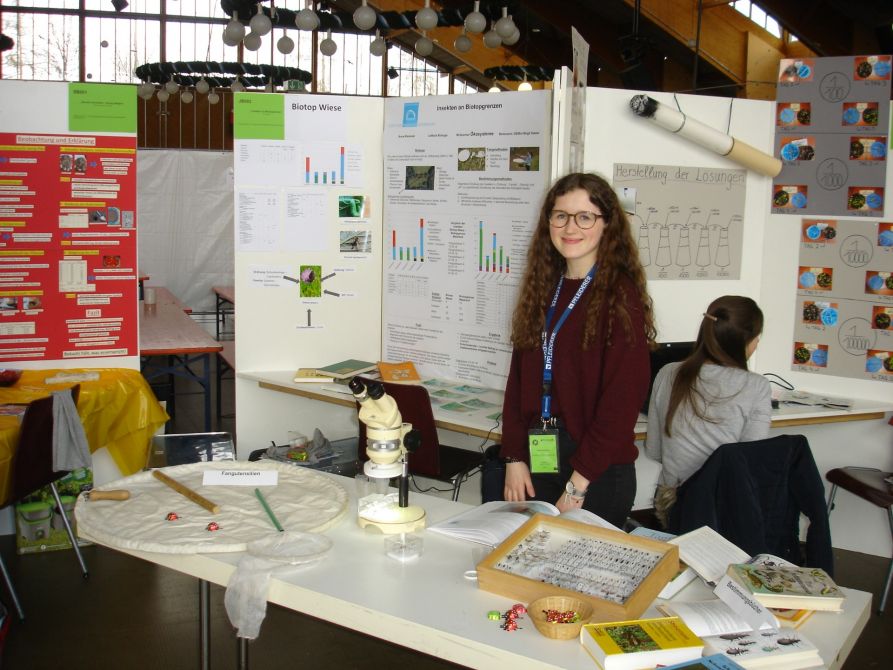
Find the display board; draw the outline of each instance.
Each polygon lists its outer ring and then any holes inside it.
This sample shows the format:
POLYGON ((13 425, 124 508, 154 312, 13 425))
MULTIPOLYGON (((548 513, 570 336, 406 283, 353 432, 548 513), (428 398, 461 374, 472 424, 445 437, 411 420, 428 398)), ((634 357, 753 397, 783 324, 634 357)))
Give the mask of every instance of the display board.
POLYGON ((382 358, 390 361, 413 360, 423 376, 453 379, 503 389, 511 351, 510 324, 520 280, 523 276, 529 239, 550 177, 550 92, 536 91, 507 96, 477 95, 385 100, 384 140, 384 241, 382 246, 383 288, 382 358))
POLYGON ((884 215, 886 178, 891 69, 891 55, 799 59, 783 59, 780 64, 777 91, 775 152, 784 162, 784 167, 773 183, 772 210, 776 214, 880 217, 884 215))
POLYGON ((613 183, 629 216, 637 242, 640 258, 649 280, 683 279, 736 279, 740 277, 746 189, 746 169, 659 165, 644 163, 615 163, 613 169, 613 183))
POLYGON ((380 300, 380 273, 377 254, 380 250, 381 174, 380 134, 367 132, 369 127, 380 125, 382 101, 334 96, 235 94, 234 188, 236 276, 238 294, 237 357, 247 370, 318 367, 346 358, 378 359, 379 351, 377 324, 380 300), (279 333, 280 337, 257 346, 257 329, 279 333), (358 340, 353 335, 355 328, 375 331, 374 336, 358 340))
POLYGON ((797 371, 883 381, 893 383, 893 232, 893 224, 888 222, 803 218, 797 281, 797 303, 798 317, 795 322, 792 364, 797 371))
POLYGON ((0 359, 8 364, 19 362, 48 363, 59 360, 77 360, 80 366, 88 359, 138 356, 137 300, 136 129, 136 97, 132 86, 74 84, 62 86, 37 84, 14 91, 3 81, 2 114, 4 132, 0 133, 0 273, 4 279, 0 288, 0 359), (28 99, 65 110, 60 114, 32 114, 28 99))

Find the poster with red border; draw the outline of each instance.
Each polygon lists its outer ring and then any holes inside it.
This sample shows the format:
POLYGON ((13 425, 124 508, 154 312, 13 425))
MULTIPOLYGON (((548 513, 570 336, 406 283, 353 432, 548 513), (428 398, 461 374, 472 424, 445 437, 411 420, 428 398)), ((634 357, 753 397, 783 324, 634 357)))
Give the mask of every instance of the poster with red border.
POLYGON ((129 136, 35 133, 0 133, 0 361, 16 361, 74 359, 138 355, 138 329, 134 312, 137 299, 136 178, 136 137, 129 136))

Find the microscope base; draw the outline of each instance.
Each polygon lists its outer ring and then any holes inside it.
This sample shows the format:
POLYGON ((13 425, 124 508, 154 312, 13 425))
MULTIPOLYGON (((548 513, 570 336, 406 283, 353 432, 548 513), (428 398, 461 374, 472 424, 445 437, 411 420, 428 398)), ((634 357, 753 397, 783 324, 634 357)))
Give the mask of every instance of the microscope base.
POLYGON ((393 520, 386 521, 369 519, 362 516, 358 516, 358 523, 361 528, 365 528, 369 526, 376 528, 381 532, 388 535, 393 534, 408 533, 417 530, 425 529, 426 524, 426 514, 423 508, 411 505, 405 508, 397 508, 399 512, 393 520))

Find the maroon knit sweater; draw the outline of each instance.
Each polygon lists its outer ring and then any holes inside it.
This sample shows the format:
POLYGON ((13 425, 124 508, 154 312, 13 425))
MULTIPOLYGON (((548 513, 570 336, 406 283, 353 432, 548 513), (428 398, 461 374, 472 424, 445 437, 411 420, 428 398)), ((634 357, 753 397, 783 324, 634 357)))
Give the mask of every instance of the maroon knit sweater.
MULTIPOLYGON (((634 441, 634 425, 647 393, 650 376, 650 365, 641 303, 634 285, 629 279, 622 279, 627 308, 631 316, 632 332, 628 337, 619 318, 615 318, 611 345, 607 344, 605 322, 599 324, 594 342, 584 352, 582 345, 587 303, 594 295, 591 286, 560 329, 554 346, 552 396, 553 415, 563 419, 566 429, 578 446, 570 461, 574 469, 589 480, 594 482, 610 465, 634 462, 638 454, 634 441)), ((528 460, 527 429, 537 425, 541 412, 543 357, 541 347, 530 350, 514 349, 505 392, 501 456, 528 460)), ((564 279, 553 322, 557 321, 583 280, 564 279)))

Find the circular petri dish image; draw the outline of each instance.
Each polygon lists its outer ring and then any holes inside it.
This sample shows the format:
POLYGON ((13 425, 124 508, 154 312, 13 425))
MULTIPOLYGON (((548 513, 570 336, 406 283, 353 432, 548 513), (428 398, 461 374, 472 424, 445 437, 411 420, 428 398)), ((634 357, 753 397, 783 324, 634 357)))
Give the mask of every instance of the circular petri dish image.
POLYGON ((856 70, 856 75, 861 78, 866 78, 870 77, 873 71, 872 64, 866 61, 863 61, 857 65, 856 70))
POLYGON ((822 349, 817 349, 812 352, 811 356, 811 360, 813 364, 819 367, 826 367, 828 359, 828 354, 826 350, 822 349))
POLYGON ((893 275, 888 275, 890 276, 887 276, 884 282, 886 288, 892 290, 893 290, 893 275))
POLYGON ((788 143, 782 147, 781 152, 781 156, 783 160, 792 161, 797 160, 800 154, 800 150, 798 146, 792 143, 788 143))
POLYGON ((114 207, 108 207, 108 218, 107 223, 110 225, 118 225, 120 218, 120 213, 118 208, 114 207))
POLYGON ((247 544, 247 552, 251 555, 291 565, 298 565, 313 562, 322 558, 333 546, 332 539, 322 534, 297 531, 285 531, 247 544))
POLYGON ((867 284, 869 288, 874 291, 880 290, 884 288, 884 279, 878 275, 874 275, 868 278, 867 284))
POLYGON ((806 271, 801 274, 799 278, 800 284, 804 288, 811 288, 815 286, 816 282, 816 274, 810 271, 806 271))
POLYGON ((875 327, 879 329, 885 330, 889 329, 891 323, 891 319, 890 315, 884 312, 880 312, 875 316, 874 323, 875 327))
POLYGON ((811 121, 811 113, 809 109, 802 109, 798 111, 796 116, 797 120, 800 125, 810 125, 811 121))
POLYGON ((823 237, 828 240, 833 240, 836 236, 836 228, 829 226, 824 229, 823 233, 823 237))
POLYGON ((866 371, 870 373, 876 373, 880 371, 883 366, 883 364, 881 360, 874 356, 873 356, 866 359, 866 371))
POLYGON ((802 64, 797 71, 797 75, 801 78, 807 78, 812 75, 811 69, 808 65, 802 64))
POLYGON ((893 372, 893 356, 889 356, 883 360, 883 365, 884 369, 889 372, 893 372))
POLYGON ((832 275, 828 273, 824 272, 820 272, 816 277, 816 282, 819 287, 824 288, 830 288, 832 284, 832 275))
POLYGON ((792 109, 788 107, 781 111, 779 117, 783 124, 790 124, 794 122, 796 118, 796 113, 792 109))
POLYGON ((803 364, 809 361, 811 357, 810 351, 805 347, 797 347, 794 352, 794 359, 796 363, 803 364))
POLYGON ((817 322, 820 318, 820 308, 816 305, 811 303, 804 306, 803 313, 803 320, 806 322, 817 322))
POLYGON ((860 193, 853 193, 848 199, 848 207, 851 209, 860 209, 865 206, 866 200, 865 196, 860 193))
POLYGON ((815 153, 814 147, 808 145, 804 145, 799 147, 798 154, 798 160, 813 160, 815 153))
POLYGON ((863 122, 867 125, 877 125, 878 121, 878 112, 877 108, 871 107, 862 110, 862 118, 863 122))
POLYGON ((866 196, 865 202, 869 209, 881 209, 883 202, 882 196, 876 193, 872 193, 866 196))
POLYGON ((471 156, 471 152, 467 149, 460 149, 458 153, 458 159, 460 162, 464 162, 468 160, 471 156))
POLYGON ((869 152, 873 158, 882 158, 886 156, 886 146, 883 142, 877 141, 873 141, 869 148, 869 152))
POLYGON ((790 196, 787 191, 779 190, 773 196, 773 204, 778 207, 782 207, 787 205, 790 200, 790 196))
POLYGON ((893 247, 893 230, 883 230, 879 235, 878 240, 880 246, 885 247, 893 247))
POLYGON ((861 141, 855 140, 850 142, 849 157, 852 159, 858 159, 863 155, 864 151, 864 146, 861 141))
POLYGON ((821 313, 821 320, 824 325, 829 326, 833 326, 837 324, 838 318, 838 313, 836 309, 832 308, 825 308, 821 313))
POLYGON ((886 77, 890 75, 891 71, 891 65, 889 61, 880 61, 875 63, 873 67, 875 75, 879 77, 886 77))
POLYGON ((807 228, 806 232, 806 236, 810 239, 815 240, 821 237, 822 232, 818 225, 812 225, 807 228))
POLYGON ((807 197, 803 193, 797 192, 791 198, 791 203, 794 207, 799 208, 804 208, 807 204, 807 197))
POLYGON ((844 124, 849 125, 853 125, 858 123, 860 119, 860 111, 853 107, 850 107, 845 110, 843 114, 843 118, 844 124))

